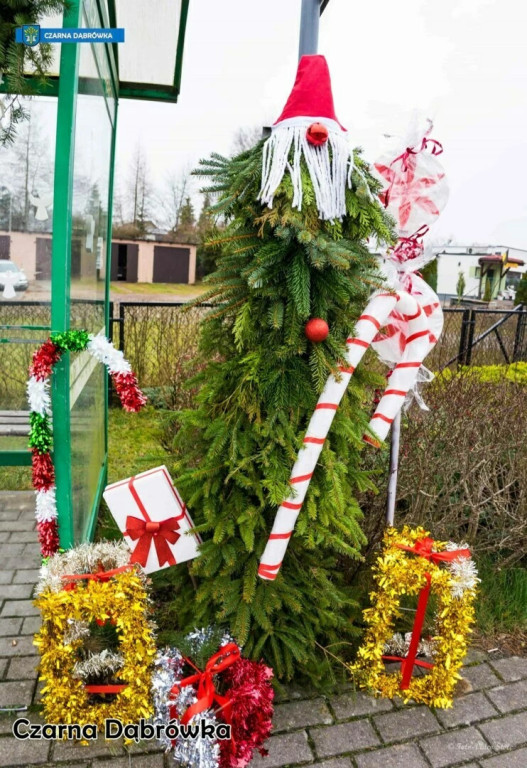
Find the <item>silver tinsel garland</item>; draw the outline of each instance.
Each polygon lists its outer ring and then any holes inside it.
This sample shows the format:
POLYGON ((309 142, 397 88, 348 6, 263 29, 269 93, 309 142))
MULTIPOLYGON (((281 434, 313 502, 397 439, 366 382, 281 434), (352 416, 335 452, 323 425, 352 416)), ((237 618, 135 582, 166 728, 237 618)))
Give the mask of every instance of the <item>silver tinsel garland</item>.
MULTIPOLYGON (((383 655, 390 655, 402 657, 404 658, 407 654, 412 636, 412 632, 407 632, 404 636, 400 633, 395 633, 385 645, 383 651, 383 655)), ((434 654, 434 644, 433 640, 421 639, 418 646, 417 655, 433 658, 434 654)))
MULTIPOLYGON (((102 564, 103 570, 112 570, 127 565, 130 559, 130 551, 124 541, 114 542, 104 541, 95 543, 85 543, 63 553, 58 553, 50 558, 41 568, 39 581, 36 588, 36 594, 38 595, 47 590, 54 592, 60 592, 64 587, 62 576, 73 574, 94 573, 102 564)), ((138 571, 146 582, 146 575, 140 568, 138 571)))
MULTIPOLYGON (((451 574, 451 590, 453 598, 458 598, 462 597, 465 591, 475 589, 480 581, 478 574, 477 568, 471 557, 460 557, 447 564, 451 574)), ((461 549, 469 549, 466 543, 457 544, 450 541, 446 546, 446 551, 453 551, 461 549)))
MULTIPOLYGON (((154 704, 154 724, 167 724, 171 718, 170 712, 175 710, 179 719, 197 699, 194 688, 190 686, 184 687, 175 697, 171 695, 172 687, 183 679, 185 662, 179 650, 167 647, 164 651, 158 653, 155 663, 152 685, 154 704)), ((220 756, 220 747, 217 740, 208 737, 192 739, 177 738, 172 741, 165 734, 161 740, 167 751, 172 749, 176 764, 185 768, 218 768, 220 756)), ((197 654, 203 645, 212 638, 214 631, 212 627, 197 629, 187 635, 185 639, 189 643, 192 654, 197 654)), ((207 725, 216 726, 218 721, 213 711, 209 709, 194 716, 189 722, 189 726, 199 725, 202 720, 207 725)), ((226 632, 220 642, 220 647, 234 640, 226 632)))
POLYGON ((87 680, 91 677, 99 677, 113 673, 122 668, 124 664, 124 657, 120 654, 105 649, 99 653, 94 654, 92 653, 85 659, 76 663, 73 669, 73 674, 77 679, 87 680))

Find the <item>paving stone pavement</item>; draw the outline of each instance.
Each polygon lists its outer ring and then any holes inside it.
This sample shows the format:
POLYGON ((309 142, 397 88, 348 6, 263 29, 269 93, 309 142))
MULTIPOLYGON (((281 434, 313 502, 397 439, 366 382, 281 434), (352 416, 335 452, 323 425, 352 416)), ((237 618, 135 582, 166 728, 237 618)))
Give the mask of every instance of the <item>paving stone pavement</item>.
MULTIPOLYGON (((467 693, 456 700, 452 709, 435 711, 419 705, 405 706, 348 689, 330 697, 310 695, 297 687, 289 689, 276 705, 273 734, 268 744, 269 756, 253 758, 251 768, 274 768, 315 765, 319 768, 527 768, 527 658, 498 658, 471 649, 462 674, 469 684, 467 693)), ((110 745, 101 740, 86 746, 73 742, 16 740, 12 734, 12 725, 17 716, 27 717, 33 723, 41 722, 36 666, 38 659, 31 639, 39 624, 39 617, 32 604, 32 589, 38 575, 39 555, 34 519, 33 493, 4 493, 0 494, 0 651, 0 768, 24 768, 53 765, 70 768, 168 768, 175 765, 170 755, 164 755, 156 742, 148 742, 128 748, 119 743, 110 745)))

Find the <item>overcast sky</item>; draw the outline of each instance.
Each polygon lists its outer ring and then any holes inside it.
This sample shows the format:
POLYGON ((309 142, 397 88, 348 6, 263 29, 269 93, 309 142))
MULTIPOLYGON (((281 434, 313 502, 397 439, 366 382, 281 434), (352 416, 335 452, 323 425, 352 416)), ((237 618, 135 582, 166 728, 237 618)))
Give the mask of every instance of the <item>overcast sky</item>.
MULTIPOLYGON (((331 0, 321 20, 319 52, 327 56, 332 75, 336 111, 355 145, 363 146, 368 160, 375 161, 383 133, 403 133, 414 110, 434 118, 434 136, 444 144, 443 162, 452 188, 449 204, 433 229, 433 238, 452 237, 458 243, 494 243, 527 248, 527 44, 527 4, 521 0, 376 0, 370 3, 353 0, 331 0)), ((239 127, 270 124, 277 118, 291 89, 296 70, 301 0, 191 0, 186 38, 181 95, 178 105, 121 101, 118 140, 118 169, 122 176, 138 141, 144 146, 155 181, 160 182, 167 170, 181 170, 212 151, 231 152, 233 135, 239 127)))

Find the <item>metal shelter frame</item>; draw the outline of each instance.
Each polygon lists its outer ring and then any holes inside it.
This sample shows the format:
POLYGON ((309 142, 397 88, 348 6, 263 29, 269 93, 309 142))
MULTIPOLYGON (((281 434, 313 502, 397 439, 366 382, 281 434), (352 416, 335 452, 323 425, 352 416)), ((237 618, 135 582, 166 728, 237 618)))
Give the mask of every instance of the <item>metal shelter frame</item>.
MULTIPOLYGON (((179 21, 174 73, 171 84, 141 83, 120 80, 118 44, 97 43, 97 51, 93 50, 94 44, 61 45, 59 75, 49 77, 46 86, 33 80, 32 95, 57 97, 57 119, 54 168, 51 267, 51 297, 50 326, 2 326, 3 330, 62 332, 70 329, 72 300, 71 291, 71 276, 75 153, 79 118, 79 95, 101 95, 106 106, 107 131, 111 130, 107 171, 107 182, 103 188, 104 206, 108 216, 104 223, 105 265, 104 285, 99 287, 100 298, 95 302, 103 307, 104 330, 108 336, 110 329, 109 301, 113 191, 118 103, 120 98, 144 99, 175 103, 180 93, 185 35, 190 0, 182 0, 179 21), (82 49, 89 45, 92 49, 97 75, 81 76, 79 71, 82 49)), ((59 522, 60 546, 68 549, 76 543, 93 537, 101 495, 107 481, 108 439, 108 379, 101 367, 100 375, 104 385, 104 400, 96 406, 102 410, 103 440, 96 489, 88 488, 90 510, 83 514, 81 524, 74 517, 75 490, 73 478, 71 396, 72 373, 70 355, 65 353, 55 367, 52 382, 52 398, 54 443, 53 453, 56 481, 56 494, 59 522)), ((63 15, 62 28, 76 28, 85 25, 100 28, 118 27, 115 0, 69 0, 63 15)), ((0 466, 31 466, 31 453, 27 450, 1 450, 0 466)), ((39 340, 17 339, 1 339, 6 343, 14 341, 39 344, 39 340)), ((91 372, 87 370, 79 386, 85 386, 91 372)), ((0 93, 8 93, 7 82, 0 84, 0 93)))
MULTIPOLYGON (((111 128, 111 137, 106 204, 107 208, 104 289, 104 331, 110 335, 109 298, 113 189, 118 102, 120 98, 144 99, 165 102, 176 102, 180 91, 185 35, 190 0, 182 0, 181 5, 173 79, 171 85, 120 80, 118 44, 96 44, 104 53, 103 61, 106 77, 101 71, 101 60, 94 55, 98 76, 80 76, 81 48, 91 44, 61 46, 59 75, 49 77, 46 85, 33 81, 33 95, 57 97, 57 106, 51 264, 51 305, 50 326, 15 326, 20 330, 64 332, 71 328, 71 309, 74 302, 71 297, 74 173, 77 129, 79 122, 79 95, 103 95, 111 128)), ((103 431, 103 447, 96 489, 91 495, 89 512, 83 517, 82 531, 76 523, 74 511, 75 491, 73 482, 71 397, 72 364, 68 353, 55 366, 52 383, 52 399, 54 443, 53 454, 56 478, 56 491, 61 548, 70 548, 80 540, 92 539, 100 500, 107 479, 108 439, 108 380, 104 375, 103 431)), ((75 28, 83 26, 83 16, 90 19, 88 26, 103 28, 117 27, 119 23, 115 0, 70 0, 63 14, 63 28, 75 28)), ((299 55, 317 52, 319 19, 330 0, 302 0, 299 55)), ((31 453, 26 450, 0 451, 0 466, 31 466, 31 453)), ((8 93, 7 82, 0 84, 0 93, 8 93)))

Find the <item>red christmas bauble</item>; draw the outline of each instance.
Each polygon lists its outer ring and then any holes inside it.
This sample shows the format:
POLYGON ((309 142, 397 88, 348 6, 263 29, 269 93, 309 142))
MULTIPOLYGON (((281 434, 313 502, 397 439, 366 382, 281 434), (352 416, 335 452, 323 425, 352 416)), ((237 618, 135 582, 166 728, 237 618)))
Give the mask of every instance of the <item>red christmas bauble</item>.
POLYGON ((320 318, 312 318, 305 324, 305 334, 309 341, 316 343, 324 341, 327 337, 329 333, 329 327, 326 321, 320 318))
POLYGON ((315 146, 320 146, 326 143, 328 139, 329 134, 328 130, 326 126, 320 123, 312 123, 307 130, 306 137, 309 143, 315 146))

